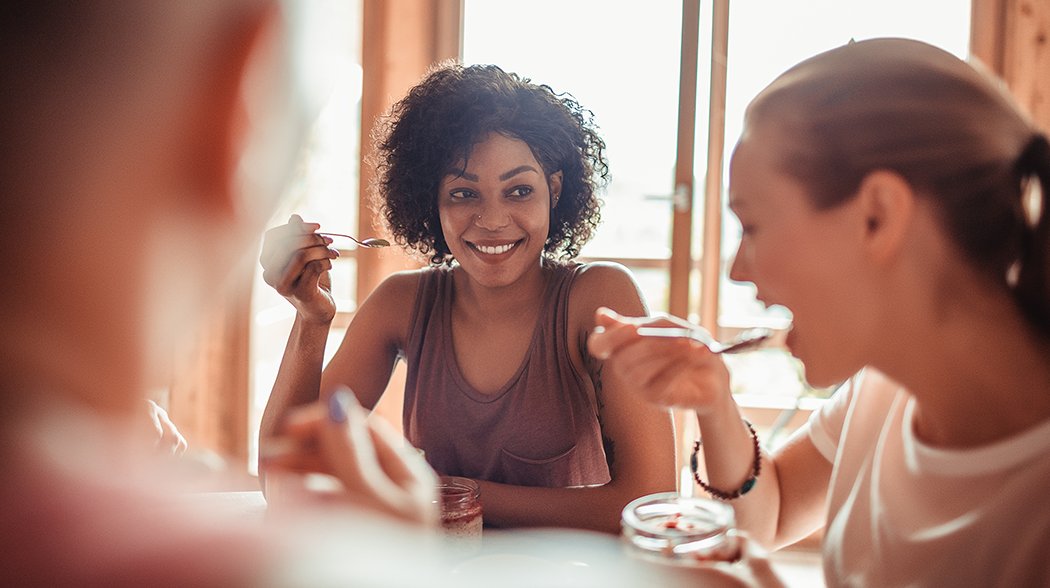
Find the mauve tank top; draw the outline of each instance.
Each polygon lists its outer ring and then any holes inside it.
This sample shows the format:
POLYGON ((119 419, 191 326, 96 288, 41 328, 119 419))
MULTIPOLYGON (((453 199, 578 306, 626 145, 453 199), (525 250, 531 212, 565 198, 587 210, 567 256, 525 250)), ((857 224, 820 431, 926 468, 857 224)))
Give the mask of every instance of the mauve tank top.
POLYGON ((413 445, 425 451, 428 462, 442 475, 454 475, 524 486, 565 487, 603 484, 610 481, 595 401, 570 359, 568 324, 568 304, 571 285, 581 264, 553 264, 532 340, 519 368, 503 387, 494 394, 481 394, 466 381, 457 365, 451 333, 451 311, 454 294, 452 270, 444 267, 422 271, 416 299, 411 331, 404 354, 408 366, 403 415, 404 432, 413 445))

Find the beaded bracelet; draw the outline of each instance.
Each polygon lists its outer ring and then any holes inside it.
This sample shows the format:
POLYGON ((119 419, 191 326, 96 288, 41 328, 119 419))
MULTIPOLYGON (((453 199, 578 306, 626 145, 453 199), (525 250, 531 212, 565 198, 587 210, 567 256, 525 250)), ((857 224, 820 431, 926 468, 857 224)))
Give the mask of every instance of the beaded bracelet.
POLYGON ((749 431, 753 442, 753 459, 752 472, 749 478, 743 483, 741 487, 731 492, 726 492, 710 486, 701 479, 698 473, 698 453, 703 440, 695 440, 690 458, 690 466, 693 477, 697 484, 712 496, 723 501, 733 500, 749 492, 754 486, 761 469, 761 451, 758 436, 754 428, 750 422, 743 420, 749 431))

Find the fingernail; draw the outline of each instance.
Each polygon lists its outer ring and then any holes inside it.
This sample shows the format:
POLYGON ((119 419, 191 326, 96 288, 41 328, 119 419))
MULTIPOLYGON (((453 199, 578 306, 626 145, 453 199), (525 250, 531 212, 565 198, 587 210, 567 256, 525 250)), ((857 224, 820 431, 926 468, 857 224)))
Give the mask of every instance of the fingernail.
POLYGON ((324 243, 329 244, 333 243, 334 239, 328 236, 324 235, 322 235, 322 240, 323 238, 324 243))
POLYGON ((328 404, 328 409, 329 419, 335 423, 345 423, 348 419, 349 411, 352 407, 347 396, 348 393, 344 391, 337 391, 330 396, 328 404))

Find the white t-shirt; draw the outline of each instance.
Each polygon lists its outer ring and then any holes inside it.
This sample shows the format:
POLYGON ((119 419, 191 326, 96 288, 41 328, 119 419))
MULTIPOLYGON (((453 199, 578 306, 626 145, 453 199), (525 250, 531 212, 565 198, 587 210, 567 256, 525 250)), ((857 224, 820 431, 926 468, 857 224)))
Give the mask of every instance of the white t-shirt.
POLYGON ((972 450, 947 450, 926 446, 913 435, 914 398, 894 382, 871 368, 858 375, 809 419, 809 436, 820 452, 834 465, 830 486, 824 544, 824 571, 828 586, 1050 586, 1050 421, 1007 439, 972 450))

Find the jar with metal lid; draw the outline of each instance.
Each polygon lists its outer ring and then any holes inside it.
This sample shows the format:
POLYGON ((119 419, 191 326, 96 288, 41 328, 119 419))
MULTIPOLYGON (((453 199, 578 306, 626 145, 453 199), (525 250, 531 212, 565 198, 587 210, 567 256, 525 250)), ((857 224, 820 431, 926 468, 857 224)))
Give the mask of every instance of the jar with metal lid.
POLYGON ((438 491, 438 499, 441 516, 441 523, 446 536, 459 539, 481 540, 483 519, 480 499, 480 488, 476 481, 467 478, 451 476, 443 476, 439 478, 438 491))
POLYGON ((701 497, 684 497, 673 491, 643 496, 629 503, 622 512, 622 536, 627 550, 633 556, 646 561, 679 567, 699 567, 710 563, 735 561, 739 556, 739 548, 734 528, 735 520, 733 508, 725 503, 701 497))

